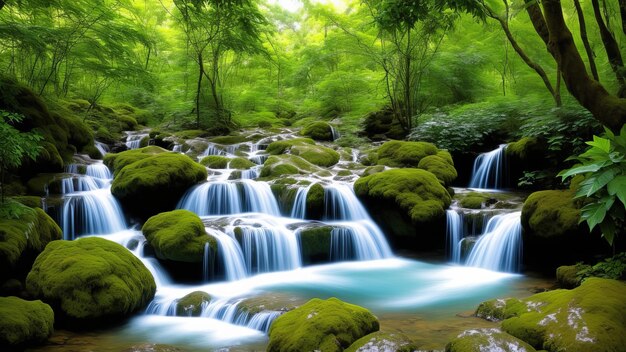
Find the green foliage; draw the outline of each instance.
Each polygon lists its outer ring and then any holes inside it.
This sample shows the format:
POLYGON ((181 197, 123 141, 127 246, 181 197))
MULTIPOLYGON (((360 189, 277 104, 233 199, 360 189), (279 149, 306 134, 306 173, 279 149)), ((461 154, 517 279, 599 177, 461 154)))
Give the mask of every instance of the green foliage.
POLYGON ((589 147, 584 153, 572 158, 580 163, 569 169, 564 170, 559 174, 564 180, 570 177, 583 174, 586 178, 576 186, 576 198, 586 198, 590 200, 581 210, 581 221, 588 224, 590 231, 599 225, 603 236, 611 246, 617 234, 623 233, 626 225, 624 221, 626 212, 626 127, 625 125, 617 136, 608 129, 605 130, 605 138, 594 136, 593 141, 587 142, 589 147))
POLYGON ((622 252, 604 260, 592 266, 586 265, 579 265, 578 270, 576 275, 580 282, 582 282, 591 277, 597 277, 611 279, 624 279, 626 275, 626 253, 622 252))

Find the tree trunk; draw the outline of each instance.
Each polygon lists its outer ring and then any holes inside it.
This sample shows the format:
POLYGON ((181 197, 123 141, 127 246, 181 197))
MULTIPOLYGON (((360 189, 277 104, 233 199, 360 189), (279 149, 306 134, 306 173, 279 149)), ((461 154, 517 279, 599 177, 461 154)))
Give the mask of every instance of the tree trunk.
POLYGON ((545 23, 550 32, 548 47, 557 59, 562 72, 563 80, 568 90, 579 102, 583 106, 589 110, 595 118, 608 127, 615 131, 619 131, 626 121, 626 99, 622 99, 612 95, 598 82, 590 78, 586 71, 584 63, 575 45, 572 34, 565 23, 561 6, 560 0, 544 0, 542 4, 545 11, 545 23))
POLYGON ((592 4, 596 21, 598 25, 602 41, 604 45, 610 65, 614 72, 619 86, 617 96, 623 98, 626 96, 626 83, 623 75, 621 71, 623 70, 624 66, 618 44, 608 28, 604 22, 600 9, 598 0, 592 0, 592 4))
POLYGON ((622 29, 624 34, 626 35, 626 0, 619 0, 620 13, 621 17, 622 29))
POLYGON ((1 9, 5 6, 5 2, 4 0, 0 0, 0 10, 3 10, 1 9))
POLYGON ((198 76, 196 96, 196 128, 200 129, 200 119, 201 115, 200 108, 200 98, 202 83, 202 79, 204 75, 204 69, 202 53, 200 52, 198 55, 199 74, 198 76))
POLYGON ((584 15, 579 0, 574 0, 574 4, 576 9, 580 27, 580 34, 588 59, 591 72, 595 80, 599 82, 600 81, 595 62, 594 54, 589 43, 586 29, 586 25, 584 15))

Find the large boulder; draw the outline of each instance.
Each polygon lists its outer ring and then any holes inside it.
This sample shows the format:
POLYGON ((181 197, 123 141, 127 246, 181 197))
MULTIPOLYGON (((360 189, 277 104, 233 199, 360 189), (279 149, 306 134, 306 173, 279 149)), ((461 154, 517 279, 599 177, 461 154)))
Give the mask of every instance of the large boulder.
POLYGON ((574 190, 548 190, 532 193, 526 200, 522 210, 521 221, 523 229, 524 262, 528 265, 552 272, 557 266, 574 262, 591 259, 593 255, 609 249, 598 235, 590 234, 585 224, 579 224, 581 203, 574 198, 574 190))
POLYGON ((320 141, 333 141, 333 127, 329 123, 321 121, 317 121, 310 124, 306 126, 301 130, 300 134, 307 137, 320 141))
MULTIPOLYGON (((162 212, 174 209, 180 199, 189 188, 207 178, 207 169, 195 162, 188 156, 176 153, 159 153, 133 162, 125 166, 115 174, 111 190, 114 196, 118 198, 125 209, 133 215, 144 219, 162 212)), ((129 152, 122 152, 120 158, 124 154, 129 152)))
POLYGON ((30 269, 35 259, 50 241, 57 240, 62 238, 62 232, 58 225, 41 208, 30 208, 16 202, 8 201, 4 207, 11 207, 13 216, 6 216, 0 219, 0 279, 11 277, 23 278, 30 269))
POLYGON ((433 143, 424 142, 390 141, 383 144, 378 150, 378 164, 393 167, 401 167, 418 168, 420 162, 425 156, 436 155, 439 151, 433 143))
POLYGON ((417 346, 405 335, 398 333, 390 333, 378 331, 361 338, 352 344, 349 348, 344 351, 349 352, 379 352, 377 351, 386 352, 412 352, 418 350, 417 346))
POLYGON ((11 349, 18 349, 25 346, 43 342, 53 333, 54 317, 54 312, 50 306, 40 301, 28 301, 15 297, 0 297, 0 347, 11 349))
POLYGON ((203 261, 205 244, 209 243, 213 253, 215 253, 217 246, 216 240, 207 234, 202 220, 194 213, 187 210, 173 210, 175 211, 161 213, 150 218, 146 222, 142 227, 142 231, 148 242, 154 249, 157 257, 160 259, 193 263, 203 261))
POLYGON ((493 300, 482 303, 479 307, 477 313, 486 312, 495 320, 504 319, 501 324, 502 330, 524 341, 539 350, 558 351, 622 351, 626 343, 626 302, 623 298, 626 294, 626 283, 612 279, 589 278, 578 287, 571 290, 562 289, 536 294, 524 299, 493 300))
POLYGON ((298 238, 300 245, 301 257, 304 265, 308 265, 316 263, 324 263, 329 261, 331 256, 331 234, 334 227, 321 224, 314 223, 302 228, 298 232, 298 238))
POLYGON ((364 203, 372 216, 388 235, 392 236, 391 240, 398 246, 409 247, 419 249, 433 248, 443 243, 443 234, 438 233, 437 229, 446 228, 442 225, 445 220, 445 210, 451 204, 451 196, 432 173, 419 169, 406 168, 408 169, 394 169, 359 178, 354 185, 354 189, 357 195, 364 203))
POLYGON ((446 345, 445 352, 484 352, 488 351, 509 352, 534 352, 537 350, 527 343, 496 328, 485 328, 483 329, 477 329, 467 330, 463 332, 446 345))
POLYGON ((144 308, 153 299, 156 289, 154 278, 141 261, 121 245, 98 237, 89 237, 71 241, 52 241, 35 261, 26 281, 26 289, 29 294, 51 305, 54 309, 57 320, 72 326, 79 327, 109 323, 122 319, 144 308))
POLYGON ((310 139, 304 138, 299 138, 295 139, 277 141, 270 144, 267 149, 267 152, 271 155, 289 154, 296 155, 309 162, 315 165, 323 167, 329 167, 335 165, 340 160, 340 155, 334 150, 320 145, 316 145, 315 142, 310 139))
POLYGON ((302 174, 307 175, 313 173, 323 171, 319 167, 298 156, 287 154, 281 155, 272 155, 266 160, 261 170, 260 176, 264 178, 278 178, 285 175, 295 175, 302 174))
POLYGON ((132 150, 128 150, 123 152, 117 153, 109 153, 105 156, 103 161, 105 165, 113 171, 114 175, 121 171, 124 167, 133 163, 137 161, 142 160, 155 155, 160 154, 166 153, 170 153, 169 151, 160 147, 156 146, 150 146, 146 147, 132 150))
POLYGON ((342 351, 360 338, 379 330, 378 320, 365 308, 343 302, 336 298, 325 300, 314 298, 302 306, 282 315, 274 321, 269 332, 269 342, 267 350, 271 352, 275 351, 286 352, 313 351, 317 350, 327 352, 342 351))
POLYGON ((186 295, 178 300, 176 304, 176 316, 198 316, 202 313, 202 309, 211 302, 211 297, 208 293, 201 291, 195 291, 186 295))

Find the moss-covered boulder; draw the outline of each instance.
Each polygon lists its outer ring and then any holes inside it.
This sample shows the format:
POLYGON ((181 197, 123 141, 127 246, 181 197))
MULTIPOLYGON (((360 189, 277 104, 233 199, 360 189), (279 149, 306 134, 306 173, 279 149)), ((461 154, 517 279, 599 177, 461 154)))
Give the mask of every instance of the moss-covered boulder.
POLYGON ((281 140, 270 143, 265 151, 271 155, 278 155, 286 153, 294 146, 299 145, 315 145, 315 141, 309 138, 294 138, 296 139, 281 140))
POLYGON ((108 153, 104 158, 104 164, 108 167, 113 171, 114 175, 118 173, 122 168, 135 162, 141 160, 145 159, 152 156, 164 153, 169 153, 169 151, 160 147, 154 146, 149 146, 147 147, 126 151, 119 153, 108 153))
POLYGON ((288 175, 309 174, 318 172, 322 170, 318 166, 314 165, 298 156, 287 154, 282 155, 274 155, 269 157, 265 162, 261 170, 260 176, 264 178, 277 178, 284 175, 288 175))
POLYGON ((418 350, 417 346, 405 335, 398 333, 390 333, 379 331, 363 337, 352 344, 349 348, 344 351, 349 352, 369 352, 373 351, 396 352, 412 352, 418 350))
POLYGON ((561 289, 537 294, 521 300, 513 299, 507 300, 497 308, 504 319, 501 324, 502 330, 522 340, 536 348, 551 351, 622 351, 626 343, 626 302, 623 298, 626 294, 626 283, 612 279, 589 278, 578 287, 571 290, 561 289))
POLYGON ((159 153, 134 162, 123 167, 114 177, 111 190, 114 196, 118 198, 126 210, 132 214, 144 219, 162 212, 174 209, 178 201, 189 188, 207 178, 207 172, 206 168, 195 162, 187 156, 175 153, 159 153))
POLYGON ((579 271, 591 268, 589 265, 579 264, 574 265, 564 266, 558 267, 556 271, 556 276, 557 282, 561 288, 573 288, 577 287, 581 284, 582 280, 582 276, 579 276, 579 271))
POLYGON ((0 212, 4 213, 0 220, 0 279, 11 277, 22 278, 26 275, 35 259, 44 249, 49 242, 62 238, 62 231, 52 218, 39 208, 30 208, 17 202, 7 201, 4 205, 0 206, 0 212), (8 208, 11 208, 10 212, 10 216, 4 212, 9 212, 8 208))
POLYGON ((309 219, 320 220, 323 218, 325 210, 325 190, 323 186, 318 183, 311 185, 307 193, 306 202, 306 218, 309 219))
POLYGON ((445 228, 442 223, 445 219, 445 209, 449 207, 451 200, 450 195, 433 174, 425 170, 409 168, 405 169, 394 169, 359 178, 354 185, 354 189, 358 197, 364 202, 372 216, 387 234, 391 235, 398 245, 405 245, 411 247, 429 247, 435 245, 439 245, 443 235, 438 233, 437 229, 445 228), (415 238, 420 238, 419 242, 415 238))
POLYGON ((203 306, 207 305, 211 301, 211 297, 208 293, 201 291, 194 291, 181 298, 177 301, 176 310, 176 316, 201 316, 203 306))
POLYGON ((144 308, 153 299, 156 289, 154 278, 141 261, 121 245, 98 237, 89 237, 71 241, 54 241, 48 244, 45 249, 37 258, 26 280, 26 289, 29 294, 51 305, 54 309, 56 319, 71 326, 80 327, 112 323, 144 308))
POLYGON ((277 155, 289 153, 300 157, 317 166, 328 167, 335 165, 340 160, 340 155, 334 150, 320 145, 316 145, 313 140, 304 138, 296 138, 298 139, 285 140, 273 142, 268 146, 267 151, 270 155, 277 155))
POLYGON ((0 346, 11 350, 21 348, 26 346, 43 342, 53 333, 54 317, 54 312, 50 306, 40 301, 28 301, 15 297, 0 297, 0 346))
POLYGON ((148 219, 142 227, 142 231, 148 242, 154 249, 156 254, 159 259, 187 262, 202 262, 204 253, 205 245, 208 241, 214 253, 217 246, 215 239, 207 234, 202 220, 194 213, 187 210, 175 210, 169 212, 161 213, 148 219))
POLYGON ((247 170, 256 166, 256 164, 249 160, 242 157, 235 157, 237 158, 233 158, 229 161, 228 166, 230 169, 241 170, 247 170))
POLYGON ((205 166, 212 169, 225 169, 229 166, 228 165, 230 159, 228 157, 216 155, 210 155, 205 157, 200 160, 200 163, 205 166))
POLYGON ((358 339, 379 330, 378 320, 368 310, 361 307, 343 302, 335 298, 325 300, 317 299, 311 300, 302 306, 284 314, 275 320, 269 331, 269 342, 267 350, 284 352, 291 351, 313 351, 318 350, 327 352, 342 351, 347 348, 358 339))
POLYGON ((469 192, 469 193, 459 196, 459 205, 464 208, 471 209, 481 209, 490 199, 489 194, 476 192, 469 192))
POLYGON ((320 141, 333 141, 333 127, 329 123, 321 121, 317 121, 310 124, 306 126, 301 130, 300 134, 307 137, 320 141))
POLYGON ((607 249, 598 235, 590 235, 585 224, 579 224, 581 203, 574 199, 574 190, 549 190, 532 193, 525 202, 522 211, 521 220, 523 231, 524 258, 526 263, 550 271, 561 265, 588 259, 594 255, 607 249))
POLYGON ((298 232, 302 262, 306 265, 328 262, 330 260, 331 240, 331 234, 334 227, 321 224, 316 224, 301 228, 298 232))
POLYGON ((433 173, 445 186, 450 184, 458 177, 451 155, 447 151, 440 151, 435 155, 430 155, 426 156, 420 160, 417 167, 433 173))
POLYGON ((463 332, 446 345, 445 352, 484 352, 488 351, 509 352, 534 352, 537 350, 527 343, 496 328, 486 328, 484 329, 477 329, 467 330, 463 332))
POLYGON ((401 167, 418 168, 421 160, 427 156, 436 155, 439 151, 435 145, 431 143, 425 142, 390 141, 383 144, 378 150, 378 158, 377 163, 380 165, 384 165, 392 167, 401 167))

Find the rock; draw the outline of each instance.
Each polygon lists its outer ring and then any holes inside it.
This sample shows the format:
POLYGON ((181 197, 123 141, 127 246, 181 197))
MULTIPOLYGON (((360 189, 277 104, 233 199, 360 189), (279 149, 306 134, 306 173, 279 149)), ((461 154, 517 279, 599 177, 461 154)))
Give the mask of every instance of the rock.
POLYGON ((58 225, 40 208, 30 208, 16 202, 8 201, 4 207, 11 207, 14 216, 0 219, 0 279, 11 277, 23 278, 29 270, 36 256, 43 251, 46 246, 50 241, 57 240, 62 238, 62 232, 58 225))
POLYGON ((228 163, 230 159, 228 157, 216 155, 210 155, 205 157, 200 160, 200 164, 212 169, 225 169, 228 167, 228 163))
MULTIPOLYGON (((207 170, 202 166, 185 155, 174 153, 159 153, 131 163, 125 166, 115 174, 111 189, 112 193, 121 203, 128 212, 143 219, 147 218, 162 212, 174 209, 180 199, 189 188, 207 178, 207 170)), ((120 153, 120 155, 129 153, 133 151, 120 153)))
POLYGON ((185 262, 195 263, 203 261, 205 243, 209 243, 213 253, 217 250, 217 244, 215 239, 207 234, 202 220, 194 213, 187 210, 173 210, 175 211, 161 213, 150 218, 146 222, 142 227, 142 231, 148 242, 154 249, 157 257, 160 259, 185 262))
POLYGON ((401 167, 418 168, 420 161, 427 156, 436 155, 439 151, 435 145, 431 143, 425 142, 390 141, 383 144, 378 150, 378 158, 377 163, 380 165, 384 165, 392 167, 401 167))
POLYGON ((578 287, 571 290, 561 289, 537 294, 521 300, 515 299, 508 299, 498 306, 493 308, 495 313, 505 318, 502 322, 502 330, 526 342, 535 348, 553 351, 622 351, 626 343, 626 302, 623 298, 626 294, 626 283, 612 279, 589 278, 578 287))
POLYGON ((40 301, 28 301, 15 297, 0 297, 0 347, 12 349, 17 349, 25 346, 44 342, 52 335, 54 322, 54 312, 50 306, 40 301))
POLYGON ((342 351, 360 338, 379 329, 379 324, 376 318, 367 310, 361 307, 343 302, 335 298, 324 300, 314 298, 302 306, 284 314, 277 318, 272 325, 269 332, 269 342, 267 350, 271 352, 276 351, 311 351, 318 350, 326 352, 342 351))
POLYGON ((309 188, 306 199, 306 218, 308 219, 321 220, 324 215, 325 209, 325 188, 318 183, 316 183, 309 188))
POLYGON ((393 169, 360 178, 354 185, 355 194, 364 202, 372 216, 387 234, 391 235, 398 246, 417 247, 427 247, 438 246, 443 239, 443 233, 439 234, 437 229, 446 228, 441 224, 445 219, 445 209, 449 207, 451 200, 450 195, 433 174, 425 170, 409 168, 405 169, 393 169), (420 237, 420 242, 414 239, 420 237))
POLYGON ((300 157, 293 155, 286 154, 284 155, 274 155, 269 157, 265 162, 261 170, 260 176, 264 178, 277 178, 284 175, 289 175, 308 174, 322 171, 318 166, 314 165, 300 157))
POLYGON ((209 139, 210 142, 213 143, 224 145, 230 145, 243 143, 249 141, 249 140, 246 136, 240 135, 230 135, 226 136, 220 136, 209 139))
POLYGON ((458 177, 451 155, 446 151, 440 151, 435 155, 428 155, 420 160, 417 167, 433 173, 444 185, 449 185, 458 177))
POLYGON ((446 345, 445 352, 485 352, 489 351, 508 352, 534 352, 537 350, 525 342, 498 329, 494 328, 485 328, 483 329, 477 329, 467 330, 460 334, 454 339, 446 345))
POLYGON ((311 224, 301 229, 298 233, 302 260, 304 265, 308 265, 316 263, 324 263, 330 261, 331 233, 334 227, 321 224, 311 224))
POLYGON ((402 334, 398 333, 389 333, 378 331, 361 338, 352 344, 349 348, 344 351, 349 352, 412 352, 417 350, 417 347, 409 338, 402 334))
POLYGON ((169 151, 160 147, 154 146, 150 146, 146 147, 132 150, 128 150, 123 152, 117 153, 108 153, 104 158, 104 164, 112 170, 115 176, 124 167, 133 163, 137 161, 142 160, 155 155, 160 154, 166 153, 170 153, 169 151))
POLYGON ((230 160, 228 166, 230 169, 243 170, 247 170, 251 168, 256 166, 256 164, 249 160, 241 157, 237 157, 230 160))
POLYGON ((333 141, 333 127, 329 124, 325 122, 321 121, 317 121, 310 124, 303 128, 300 133, 301 135, 320 141, 333 141))
POLYGON ((56 319, 70 326, 81 327, 112 323, 144 308, 154 297, 156 287, 154 279, 149 271, 140 260, 121 245, 98 237, 87 237, 72 241, 52 241, 36 259, 26 281, 26 289, 29 294, 49 304, 54 308, 56 319))
POLYGON ((302 138, 286 140, 273 142, 268 146, 267 151, 270 155, 291 154, 296 155, 317 166, 328 167, 335 165, 339 161, 340 157, 339 153, 329 148, 315 144, 315 142, 310 139, 302 138))
POLYGON ((556 278, 558 283, 560 287, 565 288, 573 288, 578 287, 581 283, 581 277, 578 276, 578 272, 582 270, 590 267, 589 265, 577 264, 578 265, 562 266, 558 267, 556 271, 556 278))
POLYGON ((211 297, 208 293, 201 291, 195 291, 190 293, 178 300, 176 308, 176 316, 200 316, 202 309, 204 305, 210 303, 211 297))

